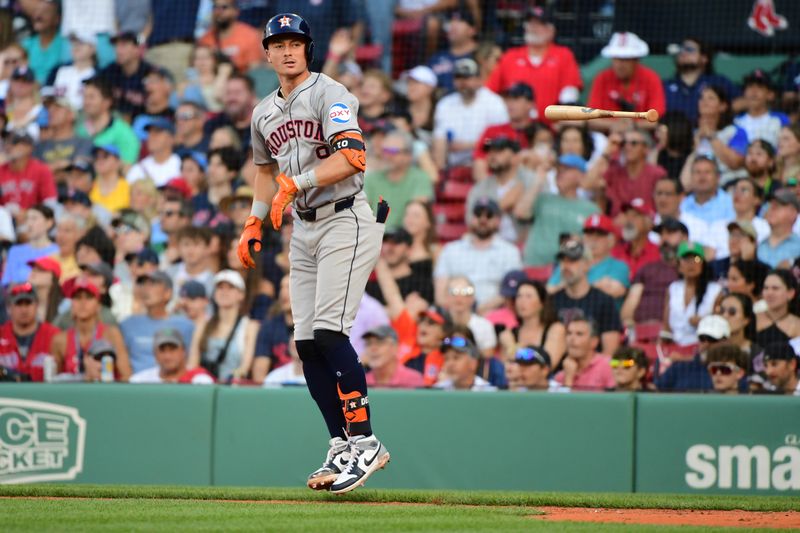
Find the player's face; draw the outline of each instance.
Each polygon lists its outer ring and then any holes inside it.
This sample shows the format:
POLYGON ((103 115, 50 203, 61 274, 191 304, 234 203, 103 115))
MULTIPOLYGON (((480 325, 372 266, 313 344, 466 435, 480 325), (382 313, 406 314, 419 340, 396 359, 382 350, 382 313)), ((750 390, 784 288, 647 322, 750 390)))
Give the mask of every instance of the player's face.
POLYGON ((272 65, 278 75, 292 77, 301 74, 307 70, 307 63, 305 55, 306 43, 303 39, 291 36, 277 37, 269 41, 267 49, 267 54, 268 60, 272 65))

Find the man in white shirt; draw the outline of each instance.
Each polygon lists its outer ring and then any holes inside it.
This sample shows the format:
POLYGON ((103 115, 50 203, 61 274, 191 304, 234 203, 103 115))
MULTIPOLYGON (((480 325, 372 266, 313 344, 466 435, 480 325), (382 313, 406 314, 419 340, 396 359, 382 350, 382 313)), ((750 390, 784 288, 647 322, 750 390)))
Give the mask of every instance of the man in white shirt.
POLYGON ((131 167, 127 175, 127 181, 131 183, 146 178, 152 179, 157 187, 162 187, 171 179, 181 175, 181 158, 173 152, 175 129, 173 123, 164 117, 156 117, 144 128, 148 135, 146 142, 149 155, 131 167))
POLYGON ((434 118, 433 158, 440 169, 448 165, 467 165, 471 163, 473 149, 484 130, 489 126, 503 124, 509 122, 507 109, 502 98, 483 86, 477 63, 472 58, 462 58, 455 62, 454 73, 454 81, 456 92, 442 98, 436 106, 434 118))
POLYGON ((204 368, 187 369, 186 349, 182 334, 175 328, 164 328, 155 333, 153 343, 154 354, 157 366, 140 371, 133 375, 130 379, 130 383, 177 383, 200 384, 214 384, 214 379, 204 368))

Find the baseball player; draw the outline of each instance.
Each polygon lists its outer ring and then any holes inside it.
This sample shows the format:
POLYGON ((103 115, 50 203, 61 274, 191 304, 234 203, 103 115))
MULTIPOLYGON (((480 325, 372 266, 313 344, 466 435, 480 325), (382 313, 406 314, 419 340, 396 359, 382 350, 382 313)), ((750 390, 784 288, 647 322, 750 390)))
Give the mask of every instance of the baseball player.
POLYGON ((365 166, 365 144, 357 123, 358 100, 342 85, 323 74, 309 72, 314 45, 307 22, 294 13, 282 13, 271 18, 266 25, 262 45, 280 80, 280 88, 262 100, 254 109, 251 124, 254 162, 257 167, 253 205, 238 246, 239 259, 248 269, 255 266, 251 253, 261 250, 262 221, 269 214, 274 229, 279 229, 285 208, 292 203, 294 224, 290 247, 290 284, 295 341, 309 389, 324 418, 331 437, 325 463, 308 477, 309 488, 343 494, 362 485, 373 472, 385 466, 391 456, 372 432, 365 374, 348 336, 368 278, 378 259, 388 207, 379 205, 377 221, 362 190, 365 166))

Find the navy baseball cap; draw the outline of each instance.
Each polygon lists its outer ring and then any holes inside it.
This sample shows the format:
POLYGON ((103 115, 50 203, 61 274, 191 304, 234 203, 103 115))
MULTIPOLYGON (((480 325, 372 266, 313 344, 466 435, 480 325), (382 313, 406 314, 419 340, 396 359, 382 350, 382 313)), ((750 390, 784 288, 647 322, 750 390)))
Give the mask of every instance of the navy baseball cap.
POLYGON ((147 123, 143 130, 148 132, 152 129, 157 129, 168 132, 174 135, 175 129, 173 122, 166 118, 162 117, 152 117, 147 123))
POLYGON ((77 158, 72 160, 65 170, 69 171, 76 170, 89 173, 93 171, 91 163, 83 158, 77 158))
POLYGON ((92 155, 96 157, 99 152, 104 152, 110 155, 120 158, 121 154, 119 148, 114 145, 110 144, 105 144, 103 145, 97 145, 92 148, 92 155))
POLYGON ((514 153, 519 152, 520 146, 517 140, 503 134, 499 134, 485 139, 483 146, 484 150, 488 152, 494 149, 502 150, 503 149, 511 149, 514 153))
POLYGON ((201 152, 197 151, 186 151, 180 154, 180 156, 182 161, 188 159, 193 161, 200 167, 203 172, 206 172, 208 165, 208 160, 205 154, 201 152))
POLYGON ((35 81, 34 73, 29 67, 25 66, 20 66, 15 68, 11 75, 11 80, 18 80, 22 81, 31 82, 31 83, 35 81))
POLYGON ((75 189, 71 189, 62 197, 61 202, 64 203, 70 202, 77 203, 83 205, 87 207, 91 207, 92 203, 88 195, 83 191, 75 189))
POLYGON ((189 280, 182 285, 179 292, 179 296, 183 298, 193 299, 200 298, 207 298, 207 292, 205 287, 202 283, 195 280, 189 280))
POLYGON ((111 37, 110 41, 113 45, 120 41, 125 41, 137 44, 138 40, 137 36, 134 32, 130 31, 125 31, 117 34, 111 37))
POLYGON ((413 239, 409 232, 402 227, 398 227, 396 228, 385 232, 383 238, 383 242, 390 242, 396 244, 403 244, 412 245, 413 239))
POLYGON ((500 289, 500 295, 506 298, 515 298, 519 285, 528 279, 526 273, 521 270, 511 270, 505 274, 501 282, 500 289))
POLYGON ((768 345, 765 349, 763 358, 765 362, 770 360, 774 361, 781 360, 790 361, 798 356, 788 342, 776 342, 768 345))
POLYGON ((525 98, 530 101, 535 101, 535 94, 533 88, 529 84, 522 82, 517 82, 507 89, 503 94, 504 96, 511 97, 521 97, 525 98))
POLYGON ((501 212, 501 210, 498 203, 493 199, 485 197, 482 197, 476 201, 473 207, 472 211, 473 215, 478 216, 481 212, 487 211, 495 215, 499 215, 501 212))

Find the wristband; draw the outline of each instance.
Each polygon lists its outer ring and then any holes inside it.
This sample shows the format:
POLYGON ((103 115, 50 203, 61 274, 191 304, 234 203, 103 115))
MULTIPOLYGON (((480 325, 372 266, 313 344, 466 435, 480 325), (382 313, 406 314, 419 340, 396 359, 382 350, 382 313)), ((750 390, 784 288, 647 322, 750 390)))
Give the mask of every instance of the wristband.
POLYGON ((267 204, 258 200, 254 200, 251 209, 250 216, 254 216, 263 221, 267 216, 269 212, 269 208, 267 204))
POLYGON ((293 177, 292 178, 298 190, 307 190, 318 186, 318 181, 314 170, 303 173, 293 177))

